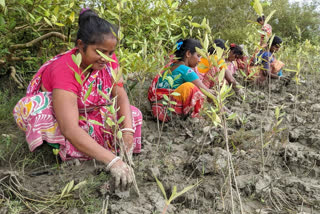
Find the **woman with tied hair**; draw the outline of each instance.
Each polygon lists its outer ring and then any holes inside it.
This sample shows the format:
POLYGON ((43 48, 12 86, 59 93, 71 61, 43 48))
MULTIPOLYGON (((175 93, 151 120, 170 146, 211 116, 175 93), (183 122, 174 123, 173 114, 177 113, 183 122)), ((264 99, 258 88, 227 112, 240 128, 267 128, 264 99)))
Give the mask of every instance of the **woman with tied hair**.
POLYGON ((119 109, 117 113, 118 117, 124 116, 124 120, 120 125, 125 146, 128 153, 140 153, 141 145, 141 133, 142 113, 135 107, 130 105, 126 92, 123 87, 123 79, 117 82, 112 78, 111 69, 117 72, 118 68, 118 61, 114 53, 117 45, 117 29, 107 21, 99 17, 96 13, 89 9, 83 9, 79 16, 79 27, 74 48, 51 59, 42 66, 31 81, 27 90, 27 95, 18 102, 13 111, 15 120, 20 128, 25 131, 29 149, 33 151, 42 144, 46 142, 55 147, 59 147, 59 155, 63 161, 74 159, 84 160, 95 159, 105 164, 107 170, 110 170, 112 176, 116 178, 116 187, 120 184, 122 188, 126 188, 132 181, 132 168, 120 159, 116 154, 115 140, 111 128, 105 122, 108 117, 113 118, 106 106, 112 103, 101 94, 102 92, 111 98, 116 96, 116 104, 119 109), (73 61, 72 55, 81 54, 82 59, 80 67, 73 61), (100 52, 113 59, 110 63, 96 51, 100 52), (81 77, 82 84, 78 83, 81 77))
POLYGON ((271 38, 272 34, 272 28, 270 24, 266 23, 265 22, 265 16, 263 15, 257 18, 257 22, 261 25, 262 25, 262 26, 261 30, 266 33, 262 34, 261 33, 260 46, 262 46, 267 42, 264 41, 268 41, 271 38))
POLYGON ((265 49, 260 51, 257 56, 258 58, 258 64, 260 64, 260 71, 259 76, 256 80, 258 84, 262 84, 265 80, 270 78, 275 79, 280 79, 282 75, 282 69, 284 65, 284 63, 276 59, 274 55, 280 48, 282 43, 282 39, 278 36, 274 36, 273 39, 269 39, 268 44, 268 45, 265 49))
POLYGON ((238 45, 234 43, 231 43, 229 49, 228 57, 226 58, 227 68, 230 73, 233 79, 233 75, 240 69, 243 69, 243 58, 244 56, 242 48, 238 45))
MULTIPOLYGON (((234 78, 233 79, 234 70, 228 70, 234 68, 230 66, 230 60, 228 64, 228 59, 229 58, 234 57, 233 62, 236 58, 236 53, 233 53, 233 47, 230 49, 228 58, 224 59, 225 58, 218 59, 215 48, 211 46, 208 50, 209 54, 214 56, 214 60, 216 61, 217 67, 216 67, 210 63, 208 59, 202 58, 201 57, 201 61, 196 69, 197 73, 200 73, 200 76, 202 76, 202 81, 204 85, 208 88, 211 88, 215 86, 218 82, 218 76, 219 72, 223 69, 225 69, 225 74, 224 78, 228 84, 232 85, 233 88, 236 93, 242 94, 242 91, 238 88, 238 84, 234 78)), ((225 51, 227 50, 225 42, 225 40, 221 39, 215 39, 214 42, 216 47, 218 47, 225 51)))
POLYGON ((199 113, 204 101, 204 94, 199 90, 202 88, 210 93, 212 92, 202 82, 192 68, 196 67, 200 60, 201 56, 196 51, 196 47, 201 48, 202 47, 199 41, 194 39, 180 39, 176 44, 176 49, 175 54, 176 60, 173 60, 165 67, 170 68, 161 72, 161 75, 157 75, 149 88, 148 97, 152 107, 152 115, 161 121, 169 121, 171 118, 171 113, 168 109, 169 106, 175 110, 174 114, 185 115, 191 115, 191 117, 198 117, 199 113), (168 102, 164 99, 164 95, 168 96, 173 101, 177 104, 166 104, 162 101, 168 102), (169 95, 174 92, 178 92, 180 95, 169 95), (173 80, 172 83, 169 79, 173 80))

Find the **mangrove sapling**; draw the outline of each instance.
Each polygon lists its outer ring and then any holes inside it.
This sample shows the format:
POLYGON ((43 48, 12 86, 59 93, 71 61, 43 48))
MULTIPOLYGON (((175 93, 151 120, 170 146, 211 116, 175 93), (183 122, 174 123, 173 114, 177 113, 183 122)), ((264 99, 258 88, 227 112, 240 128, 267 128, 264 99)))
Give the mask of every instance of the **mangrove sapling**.
MULTIPOLYGON (((117 145, 119 146, 120 156, 126 164, 127 163, 130 167, 134 166, 132 158, 133 147, 134 145, 133 144, 129 151, 126 147, 124 140, 123 142, 122 132, 120 128, 121 123, 125 120, 125 116, 121 116, 118 120, 118 116, 117 112, 121 109, 117 105, 117 97, 113 97, 110 101, 110 96, 112 89, 120 80, 122 76, 122 72, 121 67, 116 73, 111 67, 111 74, 114 81, 114 82, 109 93, 110 94, 105 94, 103 91, 99 90, 98 91, 100 95, 104 97, 107 101, 106 108, 107 109, 109 113, 106 117, 106 119, 105 123, 111 128, 112 132, 112 133, 105 131, 107 133, 112 134, 113 132, 113 137, 115 141, 115 148, 116 156, 118 151, 117 145)), ((137 193, 140 197, 140 192, 138 186, 136 182, 135 175, 133 170, 128 170, 131 174, 133 181, 134 186, 137 193)), ((97 50, 98 54, 103 57, 103 58, 109 62, 114 62, 114 60, 110 58, 101 52, 102 51, 97 50)))
MULTIPOLYGON (((119 111, 119 107, 117 107, 117 97, 110 98, 112 89, 117 82, 121 79, 122 73, 120 69, 117 73, 110 67, 113 80, 114 78, 114 83, 111 88, 108 94, 106 94, 100 90, 98 90, 99 94, 104 98, 105 98, 107 102, 105 106, 109 113, 106 117, 106 121, 103 122, 113 131, 110 132, 105 130, 103 131, 107 133, 113 135, 113 139, 115 140, 115 148, 116 156, 118 151, 118 147, 119 145, 120 157, 131 167, 133 167, 132 155, 132 151, 127 151, 122 137, 122 133, 120 129, 120 125, 126 117, 123 116, 118 119, 117 116, 117 112, 119 111)), ((85 118, 81 117, 80 116, 79 120, 87 121, 89 128, 91 123, 97 125, 104 127, 104 125, 99 122, 95 120, 88 119, 87 115, 86 106, 84 105, 85 118)), ((80 69, 82 59, 80 54, 72 55, 72 59, 78 67, 80 69)), ((69 66, 75 73, 75 77, 77 81, 82 86, 89 74, 87 76, 83 81, 80 75, 69 66)), ((90 94, 92 89, 92 83, 91 83, 82 101, 84 104, 90 94)), ((135 189, 140 196, 138 187, 136 183, 135 176, 133 170, 130 170, 131 176, 132 176, 135 189)), ((109 62, 116 62, 101 52, 101 51, 97 50, 97 53, 109 62)), ((82 73, 82 74, 86 72, 92 65, 89 65, 82 73)), ((94 159, 94 165, 96 165, 94 159)))
MULTIPOLYGON (((178 104, 176 103, 178 102, 174 101, 173 96, 179 96, 181 95, 177 92, 171 92, 168 97, 165 93, 163 96, 164 100, 163 99, 162 103, 166 108, 165 107, 166 111, 164 117, 165 118, 168 116, 168 114, 171 116, 169 116, 171 119, 173 112, 174 114, 175 110, 172 106, 178 104)), ((180 75, 177 75, 174 79, 170 76, 166 75, 169 73, 167 72, 171 72, 169 67, 167 67, 166 66, 165 71, 162 75, 162 77, 163 79, 168 81, 170 88, 173 88, 174 82, 174 81, 180 77, 180 75)), ((159 148, 160 142, 163 129, 165 121, 165 119, 162 122, 161 129, 160 128, 159 123, 160 125, 159 120, 157 116, 158 134, 159 132, 159 134, 157 146, 157 151, 159 148)), ((156 98, 156 105, 158 101, 156 98)), ((160 74, 161 76, 161 73, 160 74)))
MULTIPOLYGON (((225 79, 225 70, 223 67, 218 74, 218 82, 214 88, 215 96, 202 88, 200 90, 215 104, 215 108, 210 106, 210 110, 207 110, 206 113, 211 120, 214 126, 220 126, 223 130, 224 139, 226 144, 226 149, 228 153, 228 173, 231 202, 232 209, 232 213, 235 213, 234 206, 234 202, 232 190, 233 188, 232 183, 234 182, 236 188, 237 194, 239 200, 240 208, 241 213, 243 213, 241 198, 236 179, 236 177, 232 161, 232 155, 229 148, 227 120, 231 120, 235 118, 237 114, 231 114, 227 119, 226 114, 226 110, 225 105, 226 99, 232 95, 232 85, 230 86, 227 85, 225 79)), ((218 66, 216 61, 213 57, 209 57, 208 53, 208 49, 209 43, 208 34, 205 34, 205 38, 203 44, 204 50, 197 48, 195 49, 201 56, 206 58, 211 66, 209 69, 212 69, 213 66, 218 66)), ((222 59, 224 51, 219 46, 218 48, 214 43, 215 53, 218 58, 218 60, 222 59)), ((215 79, 215 77, 212 77, 213 82, 215 79)))
POLYGON ((168 208, 172 201, 189 191, 200 184, 201 182, 202 181, 198 181, 196 184, 185 187, 182 191, 178 192, 177 191, 177 186, 173 186, 171 193, 171 194, 170 198, 168 198, 165 190, 163 184, 159 181, 155 175, 153 175, 157 183, 157 184, 161 191, 165 199, 165 205, 163 209, 162 214, 164 214, 166 213, 168 208))

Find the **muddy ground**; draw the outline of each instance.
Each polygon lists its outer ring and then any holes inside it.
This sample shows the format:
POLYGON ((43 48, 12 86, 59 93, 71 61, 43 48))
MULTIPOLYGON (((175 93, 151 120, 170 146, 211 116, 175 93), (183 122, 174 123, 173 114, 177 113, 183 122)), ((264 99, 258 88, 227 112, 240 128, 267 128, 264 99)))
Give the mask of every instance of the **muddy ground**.
POLYGON ((50 148, 44 147, 30 155, 24 142, 23 135, 15 126, 13 122, 1 124, 2 149, 6 141, 17 145, 7 154, 2 154, 0 177, 1 186, 0 195, 0 213, 83 213, 112 213, 116 214, 161 213, 165 205, 164 198, 154 178, 153 173, 162 182, 169 198, 172 187, 176 185, 179 191, 190 185, 198 183, 200 184, 172 202, 166 213, 233 213, 242 213, 236 185, 233 179, 230 189, 227 157, 232 154, 233 168, 241 200, 243 213, 320 213, 320 91, 320 81, 313 76, 302 80, 300 86, 292 81, 274 81, 270 88, 258 88, 248 85, 246 91, 246 101, 232 97, 227 104, 228 108, 237 113, 238 118, 228 123, 228 134, 230 153, 227 152, 222 129, 213 127, 211 122, 204 114, 202 119, 182 119, 164 124, 160 139, 158 125, 152 117, 145 99, 147 83, 134 89, 132 93, 135 98, 135 103, 144 113, 143 136, 142 140, 143 146, 142 153, 134 156, 136 178, 140 193, 139 198, 133 187, 129 193, 114 193, 110 176, 101 170, 99 163, 95 168, 93 161, 81 162, 80 164, 60 163, 58 167, 50 148), (71 181, 78 183, 87 181, 79 190, 70 190, 70 194, 58 199, 65 185, 71 181), (281 107, 280 117, 276 119, 276 107, 281 107), (233 206, 231 201, 230 191, 233 196, 233 206))

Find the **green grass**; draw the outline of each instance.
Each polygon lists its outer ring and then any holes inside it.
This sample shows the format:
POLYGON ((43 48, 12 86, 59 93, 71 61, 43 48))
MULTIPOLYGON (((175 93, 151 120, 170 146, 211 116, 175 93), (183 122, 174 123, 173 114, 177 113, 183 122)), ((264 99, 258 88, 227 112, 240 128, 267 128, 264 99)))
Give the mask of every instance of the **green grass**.
POLYGON ((8 122, 13 120, 13 116, 12 112, 14 107, 19 100, 23 97, 25 93, 22 91, 18 91, 14 93, 10 92, 9 89, 3 89, 5 90, 0 90, 0 121, 8 121, 8 122))

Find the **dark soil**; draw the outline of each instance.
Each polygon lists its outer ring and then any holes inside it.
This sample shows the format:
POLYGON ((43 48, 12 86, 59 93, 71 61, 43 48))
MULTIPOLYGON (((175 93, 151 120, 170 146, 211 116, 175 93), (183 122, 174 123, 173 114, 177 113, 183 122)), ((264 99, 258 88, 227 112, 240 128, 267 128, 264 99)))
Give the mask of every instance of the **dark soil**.
MULTIPOLYGON (((160 139, 157 122, 151 116, 145 94, 149 83, 135 87, 132 93, 135 103, 144 112, 143 137, 143 149, 141 154, 134 156, 136 178, 140 193, 140 198, 132 187, 129 193, 120 194, 112 192, 110 176, 99 169, 100 165, 94 167, 93 161, 83 162, 79 165, 61 164, 59 170, 56 166, 56 161, 49 148, 43 148, 41 152, 30 154, 24 142, 22 133, 12 125, 6 128, 1 124, 1 134, 11 135, 11 143, 16 143, 16 149, 7 149, 13 153, 0 161, 0 182, 9 184, 13 177, 19 181, 21 186, 38 195, 49 195, 60 194, 65 185, 73 179, 76 184, 86 179, 88 183, 68 197, 72 202, 59 203, 42 212, 65 213, 98 213, 107 202, 108 213, 161 213, 165 205, 164 198, 153 176, 156 175, 163 185, 169 198, 174 185, 180 191, 187 186, 201 182, 198 186, 179 197, 169 206, 168 213, 232 213, 232 203, 230 192, 232 192, 234 213, 240 213, 240 204, 234 180, 229 186, 229 175, 226 145, 221 128, 214 127, 204 113, 201 119, 180 119, 164 124, 160 139), (86 207, 90 201, 92 208, 86 207)), ((320 80, 310 78, 298 86, 293 82, 274 81, 269 88, 259 88, 248 86, 246 92, 247 96, 245 101, 232 97, 226 106, 238 115, 237 119, 228 123, 229 146, 244 213, 320 213, 320 95, 320 80), (277 107, 282 107, 279 113, 286 113, 277 120, 275 112, 277 107)), ((1 186, 0 201, 5 202, 9 198, 20 201, 17 196, 1 186)), ((0 213, 10 213, 11 208, 4 202, 0 213)), ((34 213, 29 209, 24 207, 24 213, 34 213)), ((32 197, 27 191, 19 190, 27 196, 32 197)), ((2 144, 6 137, 2 136, 2 144)))

